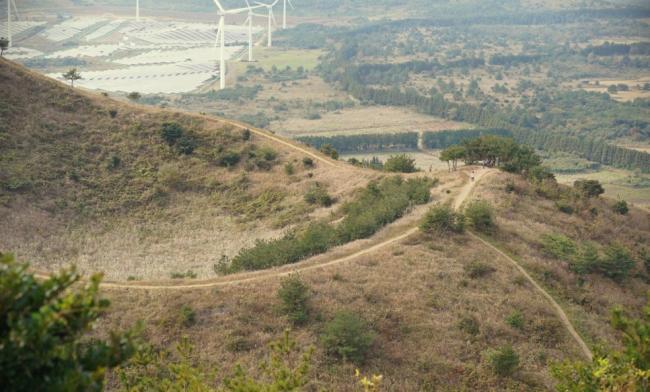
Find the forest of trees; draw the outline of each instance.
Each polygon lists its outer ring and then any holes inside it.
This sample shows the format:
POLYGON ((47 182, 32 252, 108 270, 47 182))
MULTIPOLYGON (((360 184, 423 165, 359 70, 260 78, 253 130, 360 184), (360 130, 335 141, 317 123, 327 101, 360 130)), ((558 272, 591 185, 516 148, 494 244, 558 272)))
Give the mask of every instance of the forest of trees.
MULTIPOLYGON (((561 151, 575 153, 582 157, 600 163, 625 168, 637 168, 643 171, 650 171, 650 154, 611 145, 604 140, 589 136, 589 132, 584 132, 579 136, 570 136, 556 132, 540 129, 540 119, 528 111, 521 109, 504 110, 491 103, 476 104, 458 103, 447 100, 442 93, 432 90, 428 95, 411 88, 403 89, 398 87, 386 88, 368 87, 366 83, 372 81, 367 78, 368 71, 376 76, 385 72, 387 76, 393 71, 397 70, 399 76, 416 69, 427 68, 429 64, 410 62, 401 64, 370 66, 347 66, 345 61, 340 59, 349 57, 344 48, 331 61, 322 64, 321 70, 325 79, 329 82, 337 83, 342 88, 361 101, 380 105, 407 106, 415 108, 419 112, 444 118, 450 120, 472 123, 487 129, 500 129, 511 132, 518 141, 528 143, 538 148, 553 151, 561 151)), ((600 99, 594 104, 599 107, 599 112, 609 112, 622 104, 614 102, 610 103, 600 99)), ((589 102, 590 93, 571 94, 574 101, 581 102, 582 96, 589 102)), ((559 118, 559 122, 552 122, 554 117, 542 118, 558 128, 566 119, 559 118)), ((566 94, 560 94, 560 100, 564 99, 566 94)), ((427 145, 431 148, 436 144, 431 143, 427 145)))

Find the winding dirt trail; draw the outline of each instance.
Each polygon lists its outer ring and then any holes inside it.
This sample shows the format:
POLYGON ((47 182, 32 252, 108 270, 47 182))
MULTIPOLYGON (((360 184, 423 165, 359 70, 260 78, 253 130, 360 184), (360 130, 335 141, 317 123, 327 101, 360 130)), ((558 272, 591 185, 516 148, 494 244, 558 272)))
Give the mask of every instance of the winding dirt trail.
POLYGON ((473 232, 467 232, 470 236, 492 250, 511 263, 534 287, 541 294, 550 302, 560 320, 573 338, 578 344, 585 357, 591 360, 593 356, 592 352, 575 329, 573 325, 563 309, 548 292, 535 281, 532 277, 522 266, 509 256, 499 249, 473 232))
MULTIPOLYGON (((561 306, 555 300, 518 262, 489 242, 482 238, 474 232, 468 231, 468 233, 472 238, 486 246, 506 260, 516 268, 533 286, 539 293, 547 299, 554 309, 561 322, 565 327, 569 333, 578 344, 585 357, 591 360, 593 355, 590 349, 575 329, 573 325, 561 306)), ((454 209, 459 209, 463 203, 472 193, 474 187, 464 187, 461 192, 455 200, 454 205, 454 209)), ((479 170, 475 177, 475 182, 493 171, 479 170)))

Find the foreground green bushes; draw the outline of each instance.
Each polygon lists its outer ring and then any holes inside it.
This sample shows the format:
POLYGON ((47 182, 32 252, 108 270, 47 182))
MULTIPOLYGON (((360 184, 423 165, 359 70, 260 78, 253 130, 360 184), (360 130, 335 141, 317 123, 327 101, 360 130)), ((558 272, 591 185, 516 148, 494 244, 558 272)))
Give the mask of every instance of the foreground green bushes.
POLYGON ((293 263, 305 258, 325 252, 332 247, 358 239, 369 237, 386 224, 390 223, 402 216, 409 207, 415 204, 424 204, 430 200, 430 189, 436 182, 427 178, 405 180, 400 177, 390 177, 377 182, 372 182, 358 194, 354 200, 345 204, 341 209, 345 215, 342 221, 336 226, 323 222, 311 224, 304 229, 292 232, 279 239, 263 241, 258 241, 255 246, 243 250, 233 258, 232 263, 224 272, 232 273, 244 270, 258 270, 293 263))

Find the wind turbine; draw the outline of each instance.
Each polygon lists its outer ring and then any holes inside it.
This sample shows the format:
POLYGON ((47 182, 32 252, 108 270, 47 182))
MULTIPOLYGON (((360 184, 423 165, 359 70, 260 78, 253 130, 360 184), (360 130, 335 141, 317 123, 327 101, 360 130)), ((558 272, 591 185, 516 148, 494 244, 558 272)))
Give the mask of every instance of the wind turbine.
POLYGON ((266 7, 268 12, 268 41, 267 46, 270 47, 272 46, 272 24, 277 24, 275 20, 273 12, 273 8, 277 3, 280 0, 275 0, 274 2, 270 4, 265 4, 257 1, 255 2, 261 6, 266 7))
POLYGON ((260 16, 265 17, 265 16, 253 13, 254 9, 262 7, 261 5, 251 7, 251 6, 248 0, 246 0, 248 11, 248 15, 244 25, 248 24, 248 61, 251 62, 253 61, 253 25, 252 27, 253 20, 253 16, 260 16))
POLYGON ((219 21, 219 25, 216 38, 219 47, 220 69, 220 89, 224 89, 225 87, 226 66, 224 53, 225 41, 225 16, 228 15, 236 14, 248 11, 250 12, 250 7, 227 10, 225 10, 218 0, 214 0, 214 3, 218 6, 219 21))
POLYGON ((13 40, 12 35, 12 19, 11 12, 12 6, 13 4, 13 8, 16 15, 16 19, 19 19, 19 16, 17 8, 15 4, 14 0, 7 0, 7 30, 8 48, 12 47, 13 40))
POLYGON ((285 29, 287 28, 287 22, 286 24, 287 18, 287 3, 290 5, 291 9, 295 9, 291 1, 292 0, 283 0, 283 19, 282 28, 285 29))
POLYGON ((136 22, 139 22, 140 20, 140 13, 139 0, 136 0, 136 22))

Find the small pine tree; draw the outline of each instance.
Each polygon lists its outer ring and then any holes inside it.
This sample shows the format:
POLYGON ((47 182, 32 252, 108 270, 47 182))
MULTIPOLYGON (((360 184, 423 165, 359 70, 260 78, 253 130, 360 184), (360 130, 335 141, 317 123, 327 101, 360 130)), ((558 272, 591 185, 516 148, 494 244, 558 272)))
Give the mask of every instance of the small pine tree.
POLYGON ((82 79, 82 77, 79 73, 76 68, 72 68, 67 72, 62 75, 65 80, 69 80, 71 84, 71 87, 75 88, 74 87, 74 82, 78 80, 82 79))
POLYGON ((295 275, 292 275, 282 281, 280 289, 278 291, 278 296, 281 301, 281 311, 286 314, 290 322, 294 324, 303 324, 308 320, 309 314, 309 305, 310 291, 308 286, 303 282, 299 276, 295 275))

